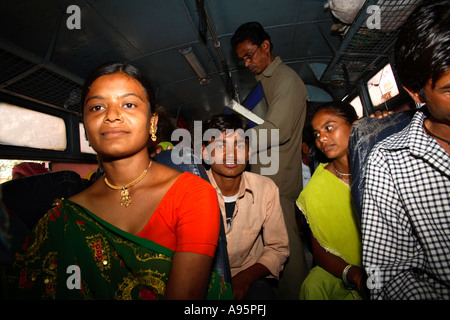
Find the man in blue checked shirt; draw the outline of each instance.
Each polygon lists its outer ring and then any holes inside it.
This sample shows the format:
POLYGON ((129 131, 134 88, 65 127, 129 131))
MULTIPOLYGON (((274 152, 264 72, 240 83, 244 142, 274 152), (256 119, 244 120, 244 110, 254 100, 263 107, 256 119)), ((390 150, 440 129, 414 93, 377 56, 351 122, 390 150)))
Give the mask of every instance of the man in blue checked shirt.
POLYGON ((375 274, 369 274, 368 285, 371 290, 371 299, 450 299, 450 50, 450 1, 427 1, 411 14, 399 35, 395 48, 395 66, 402 85, 416 102, 425 105, 417 111, 411 122, 404 130, 389 137, 374 147, 368 160, 365 178, 362 219, 363 253, 363 263, 366 270, 376 270, 375 274))

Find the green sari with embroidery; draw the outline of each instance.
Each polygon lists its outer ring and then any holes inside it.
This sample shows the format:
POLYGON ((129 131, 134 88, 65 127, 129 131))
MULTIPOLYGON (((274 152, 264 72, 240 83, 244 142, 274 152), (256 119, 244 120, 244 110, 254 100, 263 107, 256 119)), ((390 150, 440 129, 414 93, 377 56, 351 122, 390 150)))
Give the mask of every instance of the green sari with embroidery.
MULTIPOLYGON (((163 299, 172 263, 174 252, 152 241, 127 233, 108 223, 81 206, 68 200, 63 200, 60 204, 48 212, 38 223, 29 237, 14 258, 7 278, 9 298, 17 299, 141 299, 146 300, 163 299)), ((225 282, 216 269, 212 269, 206 299, 232 299, 231 285, 225 282)))
MULTIPOLYGON (((325 168, 327 164, 320 164, 316 170, 305 188, 301 193, 296 204, 305 216, 312 233, 314 237, 325 250, 341 258, 349 264, 362 266, 361 257, 362 252, 360 227, 358 218, 352 200, 350 187, 325 168)), ((352 300, 361 298, 357 291, 346 289, 341 279, 328 272, 319 266, 314 266, 301 286, 300 299, 317 300, 352 300)))

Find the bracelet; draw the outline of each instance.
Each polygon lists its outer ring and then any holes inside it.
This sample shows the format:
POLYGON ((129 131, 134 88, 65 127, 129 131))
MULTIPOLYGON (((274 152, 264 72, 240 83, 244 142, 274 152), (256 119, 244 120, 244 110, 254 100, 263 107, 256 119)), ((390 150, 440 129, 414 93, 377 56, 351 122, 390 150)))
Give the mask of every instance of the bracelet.
POLYGON ((358 266, 348 264, 344 269, 342 273, 342 280, 345 288, 351 290, 355 290, 358 288, 356 284, 352 283, 349 282, 347 278, 347 274, 349 270, 353 267, 358 267, 358 266))

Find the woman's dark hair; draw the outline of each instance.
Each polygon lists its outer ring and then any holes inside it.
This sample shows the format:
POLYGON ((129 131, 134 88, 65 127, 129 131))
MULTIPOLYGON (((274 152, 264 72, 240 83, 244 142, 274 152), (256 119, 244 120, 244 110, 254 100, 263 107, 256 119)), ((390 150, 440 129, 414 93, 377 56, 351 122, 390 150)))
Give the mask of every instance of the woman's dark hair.
POLYGON ((83 116, 84 112, 84 103, 87 95, 93 82, 100 77, 105 75, 109 75, 119 73, 123 73, 128 75, 138 81, 142 86, 145 92, 150 103, 149 107, 152 114, 155 108, 156 102, 153 89, 150 83, 140 71, 135 67, 131 65, 123 63, 115 62, 110 62, 101 65, 94 70, 88 77, 85 82, 83 87, 80 101, 81 113, 83 116))
POLYGON ((412 91, 419 94, 422 99, 426 100, 424 93, 424 88, 427 82, 431 79, 431 85, 434 86, 443 73, 447 71, 450 65, 450 56, 449 52, 450 44, 450 1, 426 1, 415 10, 404 24, 398 36, 395 46, 395 68, 403 86, 412 91))
POLYGON ((334 102, 329 102, 321 104, 317 106, 313 113, 313 117, 320 111, 327 110, 336 115, 344 119, 348 125, 352 125, 354 121, 358 120, 358 116, 354 108, 350 103, 343 101, 332 101, 334 102))
POLYGON ((231 44, 234 50, 236 50, 237 45, 249 39, 253 44, 260 46, 265 40, 269 40, 270 44, 270 49, 272 52, 273 45, 270 39, 270 35, 266 32, 260 23, 256 22, 248 22, 241 25, 235 32, 231 39, 231 44))

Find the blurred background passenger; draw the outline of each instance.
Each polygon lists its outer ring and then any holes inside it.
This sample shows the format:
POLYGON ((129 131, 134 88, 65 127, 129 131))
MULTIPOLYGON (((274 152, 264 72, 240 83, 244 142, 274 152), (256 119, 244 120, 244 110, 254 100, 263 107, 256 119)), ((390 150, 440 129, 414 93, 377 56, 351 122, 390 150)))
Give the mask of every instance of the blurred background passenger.
POLYGON ((22 163, 15 165, 12 170, 12 179, 15 179, 34 175, 46 173, 48 172, 48 170, 44 165, 44 164, 32 162, 22 162, 22 163))

